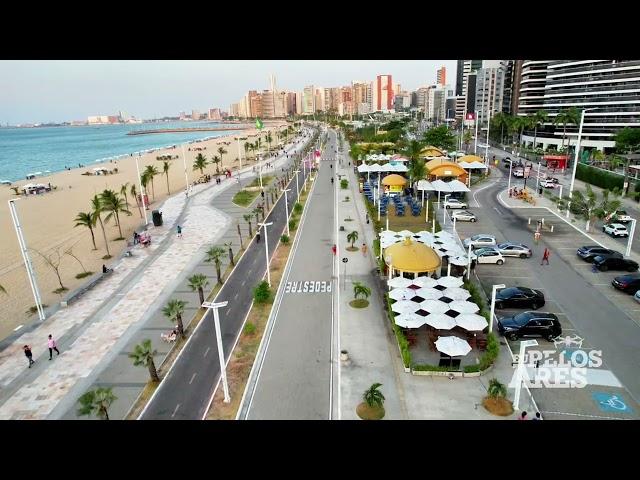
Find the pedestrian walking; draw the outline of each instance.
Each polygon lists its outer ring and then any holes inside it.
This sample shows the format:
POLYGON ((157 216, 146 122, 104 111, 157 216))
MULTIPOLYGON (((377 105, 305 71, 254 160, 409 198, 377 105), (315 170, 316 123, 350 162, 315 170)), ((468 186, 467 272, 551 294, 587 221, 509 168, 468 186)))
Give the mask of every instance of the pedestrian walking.
POLYGON ((536 231, 534 234, 534 240, 536 244, 538 244, 541 234, 539 231, 536 231))
POLYGON ((365 213, 366 221, 367 224, 371 223, 370 222, 368 213, 365 213))
POLYGON ((54 349, 56 352, 58 356, 60 353, 57 347, 57 342, 53 338, 51 334, 48 337, 48 347, 50 356, 48 360, 52 360, 52 356, 54 349))
POLYGON ((527 412, 525 411, 524 410, 518 418, 518 420, 528 420, 527 417, 527 412))
POLYGON ((549 252, 548 248, 545 248, 541 262, 541 266, 546 260, 547 265, 549 265, 549 261, 550 251, 549 252))
POLYGON ((333 244, 332 249, 331 249, 334 256, 337 254, 337 248, 336 244, 333 244))
POLYGON ((24 345, 23 349, 26 357, 27 357, 29 364, 28 363, 28 368, 31 368, 31 365, 36 362, 32 359, 33 354, 32 353, 31 347, 28 345, 24 345))
POLYGON ((260 243, 260 239, 261 237, 259 232, 257 232, 256 235, 256 243, 260 243))
POLYGON ((180 225, 178 225, 177 228, 177 236, 178 238, 182 238, 182 229, 180 225))
POLYGON ((366 244, 367 243, 363 243, 361 249, 363 256, 366 256, 368 248, 366 244))
POLYGON ((535 421, 538 420, 536 421, 540 421, 542 420, 540 412, 536 412, 535 417, 531 419, 535 421))

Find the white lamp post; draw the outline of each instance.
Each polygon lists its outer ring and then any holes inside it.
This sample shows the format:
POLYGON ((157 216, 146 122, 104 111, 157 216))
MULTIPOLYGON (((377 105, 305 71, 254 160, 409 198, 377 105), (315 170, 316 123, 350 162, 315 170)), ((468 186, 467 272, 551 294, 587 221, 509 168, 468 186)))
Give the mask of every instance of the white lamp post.
POLYGON ((428 223, 428 218, 429 200, 429 195, 427 195, 426 205, 425 214, 425 222, 428 223))
POLYGON ((626 252, 626 256, 630 256, 631 252, 631 248, 635 231, 636 225, 636 219, 631 219, 632 224, 627 243, 626 252))
POLYGON ((258 158, 259 170, 259 179, 260 187, 261 191, 263 189, 262 172, 262 158, 260 157, 258 158))
MULTIPOLYGON (((138 156, 136 156, 136 165, 138 177, 140 193, 143 206, 144 215, 145 221, 145 228, 148 224, 148 220, 146 210, 147 212, 147 208, 145 200, 145 196, 146 194, 141 182, 141 177, 138 160, 138 156)), ((188 195, 188 191, 189 185, 187 182, 187 197, 188 195)), ((184 147, 182 147, 183 153, 183 159, 184 157, 184 147)))
POLYGON ((446 206, 447 204, 447 198, 452 195, 450 194, 446 194, 444 197, 444 201, 443 220, 443 226, 447 225, 446 224, 447 210, 446 206))
POLYGON ((299 184, 298 175, 300 171, 298 170, 300 169, 295 169, 293 173, 295 173, 296 177, 296 188, 297 194, 296 201, 299 197, 299 184))
POLYGON ((469 242, 468 251, 468 261, 467 276, 467 280, 468 282, 470 278, 471 264, 471 254, 472 246, 471 242, 469 242))
POLYGON ((239 158, 240 168, 238 172, 238 179, 240 183, 240 173, 242 169, 242 155, 239 141, 240 139, 240 137, 236 137, 237 142, 237 146, 239 158))
POLYGON ((258 225, 263 227, 264 228, 265 240, 265 246, 266 262, 267 280, 270 287, 271 287, 270 276, 270 261, 269 257, 268 244, 267 227, 273 224, 273 222, 268 222, 270 223, 259 223, 258 225))
POLYGON ((540 172, 540 161, 538 164, 538 169, 536 181, 536 192, 539 191, 540 172))
POLYGON ((22 227, 20 223, 15 204, 16 198, 8 201, 10 211, 18 239, 21 252, 34 298, 40 321, 44 321, 46 317, 42 306, 42 302, 33 267, 30 257, 28 253, 28 248, 22 231, 22 227))
POLYGON ((225 362, 222 342, 220 325, 218 309, 226 306, 229 302, 225 301, 216 303, 208 302, 203 302, 202 307, 207 308, 213 311, 214 323, 218 353, 220 365, 222 384, 223 382, 224 398, 224 402, 229 404, 230 398, 226 373, 226 366, 225 362))
MULTIPOLYGON (((184 148, 184 144, 181 145, 181 146, 183 162, 185 175, 186 185, 187 192, 189 191, 189 187, 190 185, 187 171, 186 158, 184 148)), ((146 219, 146 213, 145 215, 145 221, 146 219)), ((140 176, 139 171, 138 174, 140 176)))
POLYGON ((489 333, 493 332, 492 331, 494 321, 495 303, 496 293, 497 289, 501 289, 506 288, 506 284, 496 284, 498 285, 493 285, 492 290, 492 296, 490 314, 489 329, 489 333))
POLYGON ((519 405, 522 383, 524 368, 524 364, 525 348, 532 346, 537 346, 538 342, 535 340, 524 340, 520 342, 520 347, 517 370, 516 373, 516 381, 514 399, 514 406, 515 410, 519 410, 519 405))
POLYGON ((477 155, 477 151, 478 135, 478 113, 479 112, 475 111, 475 137, 474 154, 477 155))
POLYGON ((586 111, 596 110, 596 108, 592 108, 590 109, 583 109, 582 111, 581 118, 577 140, 575 150, 574 163, 572 171, 572 177, 570 185, 569 198, 566 217, 569 217, 571 201, 573 192, 575 179, 579 157, 579 153, 582 133, 585 116, 586 111))
POLYGON ((511 180, 512 174, 513 160, 508 160, 510 165, 509 171, 508 188, 510 191, 511 187, 511 180))
POLYGON ((303 160, 303 178, 304 180, 303 185, 303 189, 306 193, 306 162, 304 158, 303 160))
POLYGON ((489 106, 488 110, 488 114, 487 133, 487 141, 485 151, 485 163, 488 164, 488 153, 489 143, 490 127, 491 113, 491 109, 489 106))
POLYGON ((380 221, 381 213, 381 204, 379 196, 380 194, 379 189, 376 189, 374 199, 375 199, 377 195, 378 218, 378 221, 380 221))
POLYGON ((388 254, 384 257, 386 265, 387 263, 389 274, 389 279, 390 281, 393 277, 392 257, 392 255, 388 254))
POLYGON ((286 219, 287 235, 290 236, 289 221, 288 202, 288 197, 287 192, 291 191, 291 189, 284 189, 283 191, 285 195, 285 201, 286 219))

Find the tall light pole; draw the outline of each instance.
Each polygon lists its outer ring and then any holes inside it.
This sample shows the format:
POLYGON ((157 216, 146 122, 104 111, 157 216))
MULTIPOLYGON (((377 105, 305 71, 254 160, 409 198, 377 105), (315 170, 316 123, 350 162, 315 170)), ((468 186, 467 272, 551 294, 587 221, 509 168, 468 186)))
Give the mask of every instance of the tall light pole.
POLYGON ((23 233, 15 205, 16 198, 8 201, 9 207, 16 232, 21 252, 23 259, 36 305, 37 310, 40 321, 44 321, 46 317, 43 309, 42 302, 33 267, 30 257, 28 253, 28 248, 23 233))
POLYGON ((631 252, 631 248, 635 231, 636 225, 636 219, 632 218, 631 220, 632 224, 627 243, 626 252, 626 256, 630 256, 631 252))
POLYGON ((495 309, 495 303, 496 293, 497 289, 501 289, 506 288, 506 284, 496 284, 498 285, 493 285, 492 290, 491 308, 490 311, 489 332, 490 334, 492 331, 493 325, 493 321, 495 309))
POLYGON ((585 112, 593 110, 597 108, 591 108, 589 109, 583 109, 582 111, 581 118, 577 140, 575 150, 574 163, 572 171, 572 177, 570 185, 569 196, 569 200, 567 208, 567 212, 566 216, 569 217, 572 196, 579 157, 579 153, 582 133, 585 116, 585 112))
POLYGON ((284 189, 283 191, 285 195, 285 201, 286 219, 287 235, 290 236, 289 221, 288 201, 288 197, 287 192, 291 191, 291 189, 284 189))
POLYGON ((479 112, 475 111, 475 137, 474 154, 477 155, 477 151, 478 135, 478 113, 479 112))
MULTIPOLYGON (((189 190, 189 185, 190 187, 187 171, 186 159, 184 147, 183 143, 181 146, 183 162, 185 175, 187 193, 189 190)), ((145 215, 145 221, 146 219, 146 213, 145 215)))
POLYGON ((240 173, 242 170, 242 155, 239 141, 240 139, 240 137, 236 137, 237 142, 237 146, 239 158, 240 168, 238 174, 238 179, 240 183, 240 173))
POLYGON ((524 364, 525 348, 532 346, 537 346, 539 343, 535 340, 522 340, 520 344, 518 363, 516 374, 516 381, 514 399, 514 407, 516 411, 519 410, 519 405, 522 383, 524 368, 524 364))
POLYGON ((214 323, 218 353, 220 365, 221 377, 223 385, 224 395, 224 402, 229 404, 230 398, 226 372, 226 362, 225 364, 220 325, 218 309, 226 306, 229 302, 225 301, 216 303, 210 302, 204 302, 201 306, 213 311, 214 323))
POLYGON ((303 159, 303 178, 304 180, 303 185, 303 189, 306 193, 306 159, 303 159))
POLYGON ((267 277, 269 287, 271 287, 270 274, 269 263, 270 265, 269 257, 268 244, 267 227, 273 224, 273 222, 268 222, 270 223, 259 223, 258 225, 264 227, 265 241, 266 265, 267 277))
MULTIPOLYGON (((142 185, 141 181, 141 177, 138 160, 138 156, 136 156, 136 166, 137 170, 140 193, 143 206, 144 215, 145 221, 145 229, 148 224, 147 210, 147 206, 145 200, 146 193, 142 185)), ((189 186, 187 182, 187 197, 188 195, 188 190, 189 186)), ((182 147, 183 151, 183 159, 184 157, 184 147, 182 147)))
POLYGON ((489 142, 490 128, 491 112, 491 108, 488 108, 488 112, 487 135, 487 142, 485 150, 485 163, 489 164, 488 163, 488 154, 489 142))
POLYGON ((262 172, 262 158, 259 157, 259 162, 258 160, 259 166, 259 181, 261 190, 263 189, 262 172))
POLYGON ((296 187, 297 195, 296 200, 298 200, 299 196, 299 184, 298 175, 300 171, 298 170, 300 169, 295 169, 293 173, 295 173, 296 177, 296 187))
POLYGON ((447 225, 446 224, 447 208, 446 209, 447 202, 447 198, 452 195, 450 194, 446 194, 444 197, 444 201, 443 218, 443 226, 447 225))
POLYGON ((513 165, 513 160, 508 160, 510 165, 509 171, 508 188, 510 191, 511 187, 512 169, 513 165))
POLYGON ((468 261, 467 276, 467 280, 468 282, 470 278, 471 264, 471 252, 472 246, 471 242, 469 242, 468 251, 468 261))

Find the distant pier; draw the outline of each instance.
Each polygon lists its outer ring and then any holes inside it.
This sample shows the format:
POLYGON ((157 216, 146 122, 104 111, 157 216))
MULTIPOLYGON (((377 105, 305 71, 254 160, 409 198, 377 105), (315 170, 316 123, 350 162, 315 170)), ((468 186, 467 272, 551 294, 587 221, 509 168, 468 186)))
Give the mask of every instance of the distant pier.
POLYGON ((239 125, 235 127, 212 127, 208 128, 204 127, 192 128, 172 128, 160 129, 138 130, 128 132, 127 135, 143 135, 148 134, 171 133, 198 132, 217 131, 228 131, 249 129, 250 127, 246 125, 243 126, 239 125))

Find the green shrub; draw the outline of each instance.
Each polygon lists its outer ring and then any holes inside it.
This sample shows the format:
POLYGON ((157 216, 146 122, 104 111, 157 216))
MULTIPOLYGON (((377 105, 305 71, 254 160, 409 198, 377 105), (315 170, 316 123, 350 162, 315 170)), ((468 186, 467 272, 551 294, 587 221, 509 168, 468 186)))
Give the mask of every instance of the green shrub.
POLYGON ((296 202, 293 209, 295 213, 300 214, 303 210, 303 206, 300 202, 296 202))
POLYGON ((289 229, 291 230, 295 230, 297 225, 297 224, 296 220, 292 219, 289 222, 289 229))
POLYGON ((243 329, 243 333, 246 335, 251 335, 255 333, 256 329, 256 327, 253 323, 247 322, 244 327, 243 329))
POLYGON ((340 185, 342 189, 347 189, 348 187, 348 180, 346 179, 342 179, 340 183, 340 185))
POLYGON ((444 367, 426 364, 414 364, 411 368, 415 371, 438 371, 443 372, 452 371, 454 370, 450 367, 444 367))
POLYGON ((286 245, 287 244, 290 242, 290 239, 288 235, 284 234, 283 234, 280 239, 281 243, 286 245))
POLYGON ((411 353, 409 349, 409 345, 407 340, 404 334, 400 328, 395 324, 394 319, 394 313, 391 309, 391 304, 390 304, 388 295, 385 296, 387 302, 388 316, 391 322, 393 330, 396 336, 399 345, 404 366, 408 369, 411 365, 411 353))
POLYGON ((464 366, 463 371, 466 373, 480 372, 480 368, 479 364, 475 364, 477 365, 470 365, 464 366))
POLYGON ((380 240, 378 239, 374 239, 373 242, 373 248, 374 256, 377 257, 380 255, 380 240))
POLYGON ((253 291, 254 297, 254 301, 259 304, 268 303, 271 298, 271 290, 267 281, 261 281, 256 287, 253 291))
POLYGON ((620 175, 613 173, 594 167, 578 163, 576 173, 576 178, 587 183, 606 189, 611 190, 616 187, 622 190, 624 183, 624 178, 620 175))

